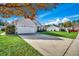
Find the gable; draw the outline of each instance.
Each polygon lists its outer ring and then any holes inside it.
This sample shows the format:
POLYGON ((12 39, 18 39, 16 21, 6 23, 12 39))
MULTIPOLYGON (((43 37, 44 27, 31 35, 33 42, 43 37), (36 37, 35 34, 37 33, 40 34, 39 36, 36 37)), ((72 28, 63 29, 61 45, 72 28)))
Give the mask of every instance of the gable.
POLYGON ((34 22, 32 20, 23 18, 21 19, 19 19, 16 26, 25 26, 23 27, 28 26, 36 26, 34 22))

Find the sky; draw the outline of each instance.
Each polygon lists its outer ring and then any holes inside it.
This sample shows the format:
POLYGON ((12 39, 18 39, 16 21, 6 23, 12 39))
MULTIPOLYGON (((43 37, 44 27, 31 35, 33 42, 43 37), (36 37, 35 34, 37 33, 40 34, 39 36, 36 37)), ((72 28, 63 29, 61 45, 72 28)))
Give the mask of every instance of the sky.
MULTIPOLYGON (((59 4, 56 8, 51 8, 47 10, 42 10, 44 9, 38 10, 37 11, 37 16, 36 20, 38 20, 42 25, 56 23, 57 24, 58 23, 70 20, 70 21, 79 19, 79 4, 77 3, 63 3, 59 4)), ((4 19, 5 18, 1 18, 1 19, 6 20, 10 22, 19 18, 21 17, 17 16, 19 17, 14 16, 13 17, 4 19)))
POLYGON ((67 20, 66 19, 71 21, 74 20, 79 19, 79 4, 77 3, 62 3, 64 4, 60 4, 55 8, 53 8, 47 11, 45 11, 43 10, 38 12, 38 21, 42 24, 47 24, 56 23, 60 20, 65 21, 67 20), (65 19, 65 20, 64 20, 64 19, 65 19))

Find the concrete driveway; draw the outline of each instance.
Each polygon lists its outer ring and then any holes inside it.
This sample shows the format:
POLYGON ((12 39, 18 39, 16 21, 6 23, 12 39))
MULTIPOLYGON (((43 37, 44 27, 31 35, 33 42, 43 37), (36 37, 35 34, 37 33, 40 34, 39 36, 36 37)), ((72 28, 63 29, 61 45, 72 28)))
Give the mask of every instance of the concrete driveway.
POLYGON ((53 36, 46 35, 40 34, 33 34, 31 35, 20 35, 20 37, 21 37, 26 41, 37 50, 42 54, 46 56, 62 56, 66 54, 67 50, 71 44, 72 40, 67 39, 69 40, 64 40, 68 38, 63 39, 65 38, 61 38, 53 36))

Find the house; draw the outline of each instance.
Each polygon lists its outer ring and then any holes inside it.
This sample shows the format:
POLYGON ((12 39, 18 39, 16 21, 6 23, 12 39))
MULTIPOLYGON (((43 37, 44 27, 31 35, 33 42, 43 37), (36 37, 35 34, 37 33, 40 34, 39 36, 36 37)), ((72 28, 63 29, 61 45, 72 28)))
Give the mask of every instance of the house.
POLYGON ((20 19, 15 21, 14 23, 16 27, 16 31, 19 35, 20 34, 32 33, 36 33, 37 31, 37 27, 35 23, 30 19, 27 18, 27 19, 23 17, 23 18, 20 19))
POLYGON ((60 27, 52 25, 53 26, 49 26, 47 29, 47 31, 60 31, 60 27))
POLYGON ((26 18, 23 17, 19 19, 12 22, 11 24, 14 24, 16 27, 16 33, 21 34, 34 33, 39 32, 37 31, 42 31, 46 28, 40 24, 37 20, 33 20, 26 18))
POLYGON ((37 32, 41 32, 46 30, 45 26, 41 24, 40 24, 38 20, 33 20, 33 21, 37 27, 37 32))
POLYGON ((79 31, 79 24, 78 26, 74 26, 74 30, 75 30, 79 31))
POLYGON ((73 26, 71 27, 67 27, 64 29, 68 32, 75 32, 79 31, 79 26, 73 26))

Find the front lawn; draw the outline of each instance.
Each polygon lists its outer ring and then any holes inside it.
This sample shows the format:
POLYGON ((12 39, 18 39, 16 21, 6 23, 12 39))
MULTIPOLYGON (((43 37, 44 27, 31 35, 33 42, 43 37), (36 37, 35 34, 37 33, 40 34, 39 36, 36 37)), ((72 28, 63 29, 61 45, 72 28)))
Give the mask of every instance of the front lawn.
POLYGON ((0 30, 0 34, 4 32, 0 30))
POLYGON ((41 54, 31 46, 23 40, 17 35, 13 35, 1 36, 0 34, 0 56, 36 56, 39 55, 37 56, 43 55, 41 54))
POLYGON ((76 32, 72 32, 68 33, 69 32, 63 32, 59 31, 61 32, 52 31, 48 31, 46 32, 42 32, 40 33, 45 34, 55 36, 66 37, 66 38, 75 39, 78 33, 76 32))

